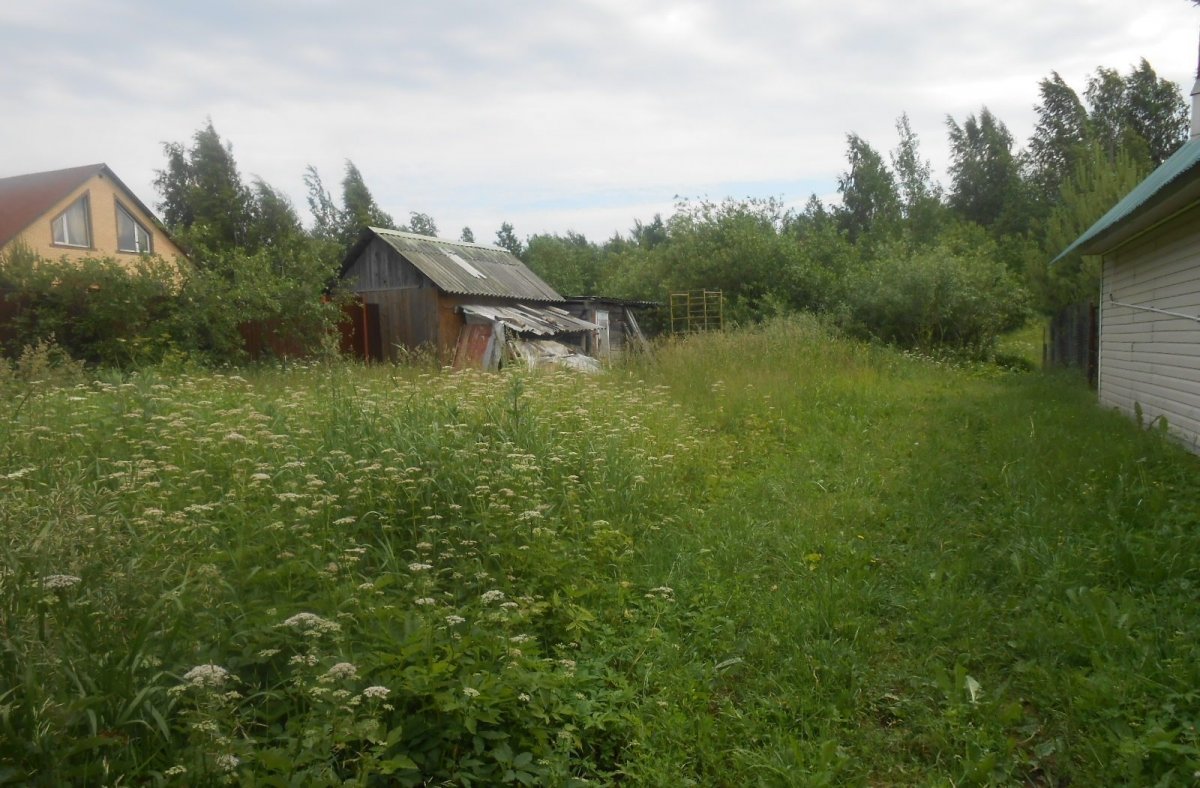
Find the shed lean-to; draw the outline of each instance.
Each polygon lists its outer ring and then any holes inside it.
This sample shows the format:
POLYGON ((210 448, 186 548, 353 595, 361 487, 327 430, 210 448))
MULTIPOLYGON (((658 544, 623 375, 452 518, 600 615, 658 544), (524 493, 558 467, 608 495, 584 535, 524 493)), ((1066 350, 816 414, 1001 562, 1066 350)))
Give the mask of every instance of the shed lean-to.
POLYGON ((505 326, 514 333, 566 339, 582 347, 584 335, 597 329, 594 324, 572 317, 560 308, 563 298, 507 250, 484 245, 436 238, 380 228, 367 228, 346 257, 341 276, 360 300, 367 357, 397 361, 403 349, 432 348, 448 361, 458 353, 457 365, 488 364, 500 360, 488 338, 503 342, 505 326), (466 332, 468 323, 477 327, 466 332))
POLYGON ((588 337, 584 349, 588 354, 598 358, 616 357, 631 349, 643 349, 646 345, 646 338, 635 315, 635 311, 661 307, 659 302, 616 298, 600 296, 567 296, 564 308, 573 315, 596 324, 599 329, 588 337))

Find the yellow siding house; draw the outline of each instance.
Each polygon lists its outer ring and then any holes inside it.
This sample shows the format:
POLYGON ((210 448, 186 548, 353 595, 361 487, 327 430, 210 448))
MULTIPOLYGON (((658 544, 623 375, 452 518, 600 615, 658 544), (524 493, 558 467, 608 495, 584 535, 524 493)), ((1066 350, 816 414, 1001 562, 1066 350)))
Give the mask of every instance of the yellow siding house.
POLYGON ((59 170, 0 178, 0 254, 20 242, 42 258, 111 257, 131 265, 143 254, 154 254, 166 259, 186 257, 150 210, 104 163, 59 170))

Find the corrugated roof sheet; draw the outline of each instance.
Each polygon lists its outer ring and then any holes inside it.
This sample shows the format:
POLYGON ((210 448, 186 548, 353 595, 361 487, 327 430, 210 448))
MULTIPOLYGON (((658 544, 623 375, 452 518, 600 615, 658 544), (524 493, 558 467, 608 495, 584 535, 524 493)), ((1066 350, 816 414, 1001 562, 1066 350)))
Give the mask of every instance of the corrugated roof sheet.
POLYGON ((1200 137, 1188 141, 1144 180, 1055 258, 1054 262, 1119 229, 1156 198, 1178 186, 1183 177, 1192 173, 1200 162, 1200 137))
MULTIPOLYGON (((511 253, 501 248, 436 238, 405 232, 372 227, 367 230, 383 240, 430 279, 440 289, 448 293, 479 296, 492 296, 559 303, 563 298, 511 253)), ((361 241, 351 253, 351 259, 361 248, 361 241)))
POLYGON ((553 336, 559 334, 599 330, 598 325, 574 316, 562 309, 551 306, 534 306, 526 304, 516 304, 504 306, 467 304, 460 306, 464 314, 471 315, 502 323, 507 327, 519 333, 532 334, 539 336, 553 336))

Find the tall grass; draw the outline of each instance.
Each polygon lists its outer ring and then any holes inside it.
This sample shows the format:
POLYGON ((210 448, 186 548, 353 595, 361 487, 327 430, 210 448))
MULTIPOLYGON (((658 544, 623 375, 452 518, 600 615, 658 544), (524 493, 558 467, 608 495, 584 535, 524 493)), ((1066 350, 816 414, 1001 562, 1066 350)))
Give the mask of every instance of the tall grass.
POLYGON ((678 344, 654 360, 686 410, 724 439, 731 465, 718 496, 690 528, 647 547, 641 555, 652 577, 667 571, 679 605, 654 660, 673 700, 649 728, 642 767, 648 784, 682 774, 696 784, 786 783, 1141 784, 1189 782, 1200 763, 1196 746, 1198 625, 1194 600, 1200 556, 1196 514, 1200 494, 1195 457, 1095 404, 1093 395, 1073 379, 1014 373, 979 364, 954 365, 833 339, 813 323, 776 323, 754 332, 678 344))
POLYGON ((1130 784, 1186 782, 1200 766, 1197 750, 1196 461, 1162 438, 1095 406, 1088 391, 1066 379, 930 360, 834 337, 817 322, 795 320, 665 345, 641 363, 597 379, 554 374, 457 375, 338 364, 239 374, 157 373, 67 386, 44 375, 0 375, 0 404, 10 414, 0 468, 0 781, 48 784, 332 784, 388 781, 400 784, 1130 784))
POLYGON ((382 774, 401 784, 442 781, 569 783, 574 776, 604 776, 616 770, 628 726, 630 686, 592 643, 592 630, 613 628, 660 600, 619 577, 623 557, 644 531, 669 521, 680 491, 691 486, 687 463, 662 460, 687 455, 695 441, 658 392, 601 390, 574 376, 412 375, 346 365, 254 375, 153 376, 36 391, 16 420, 0 471, 3 650, 0 654, 0 747, 5 780, 93 784, 132 779, 194 784, 227 779, 333 784, 382 774))

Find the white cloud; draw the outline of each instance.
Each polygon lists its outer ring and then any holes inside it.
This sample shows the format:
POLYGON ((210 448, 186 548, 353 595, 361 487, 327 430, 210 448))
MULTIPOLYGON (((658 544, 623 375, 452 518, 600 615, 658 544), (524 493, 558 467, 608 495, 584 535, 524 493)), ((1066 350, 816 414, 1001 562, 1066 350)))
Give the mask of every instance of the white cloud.
POLYGON ((247 177, 258 174, 304 206, 303 170, 311 162, 336 193, 345 159, 354 159, 380 203, 400 220, 412 209, 431 213, 448 235, 469 222, 481 238, 509 219, 521 234, 574 228, 599 239, 670 207, 673 194, 722 196, 720 188, 780 196, 800 205, 812 190, 829 195, 844 164, 845 134, 853 130, 884 152, 895 144, 894 119, 906 111, 936 169, 945 171, 945 116, 961 119, 986 104, 1021 141, 1031 132, 1038 81, 1055 69, 1080 91, 1097 65, 1126 69, 1144 55, 1161 74, 1190 87, 1195 58, 1196 12, 1181 0, 1095 0, 883 3, 750 0, 675 0, 650 7, 636 0, 595 0, 567 5, 516 0, 503 6, 466 1, 437 4, 264 0, 179 6, 131 0, 110 8, 92 0, 54 0, 49 4, 0 6, 0 40, 9 66, 0 78, 0 175, 105 160, 150 203, 163 141, 187 141, 210 115, 247 177), (133 19, 156 32, 143 38, 120 35, 133 19), (70 34, 52 33, 47 18, 71 18, 70 34), (804 183, 803 194, 776 194, 780 184, 804 183))

